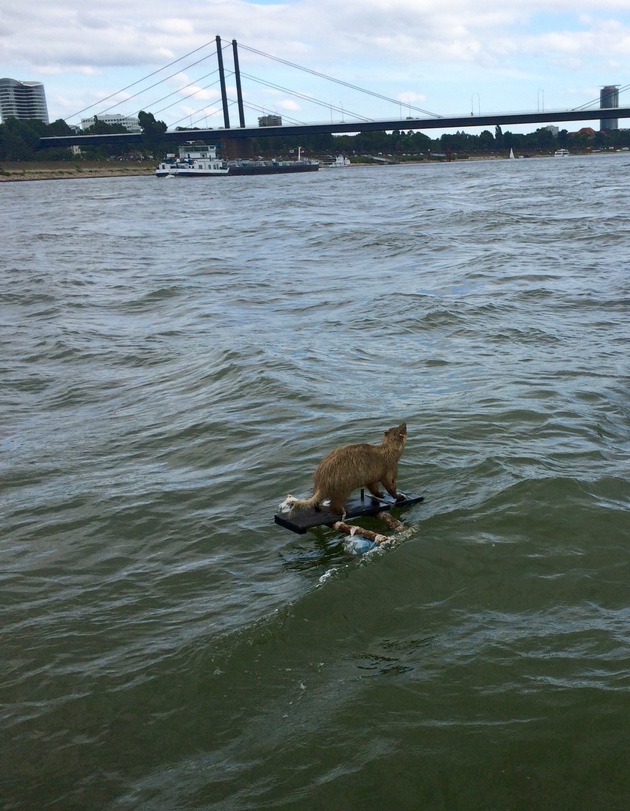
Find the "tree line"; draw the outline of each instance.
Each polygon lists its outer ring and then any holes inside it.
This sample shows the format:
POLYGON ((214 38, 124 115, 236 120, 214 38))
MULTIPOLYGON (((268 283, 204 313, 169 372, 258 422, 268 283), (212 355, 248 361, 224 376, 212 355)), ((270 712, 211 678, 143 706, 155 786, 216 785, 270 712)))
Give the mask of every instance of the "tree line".
MULTIPOLYGON (((163 145, 163 138, 168 126, 163 122, 156 120, 153 114, 142 111, 138 115, 138 121, 142 131, 142 142, 132 147, 128 144, 105 144, 101 146, 83 146, 79 154, 67 147, 39 149, 39 142, 42 137, 74 136, 77 132, 61 119, 49 124, 36 120, 19 120, 15 118, 9 118, 0 125, 0 161, 57 161, 87 159, 92 160, 105 160, 111 158, 128 157, 131 151, 137 157, 160 156, 163 145)), ((81 131, 81 134, 122 134, 128 132, 122 125, 108 124, 95 117, 95 123, 90 127, 81 131)))
MULTIPOLYGON (((422 132, 396 130, 392 132, 367 132, 354 135, 302 137, 301 144, 309 150, 321 153, 328 152, 352 155, 390 155, 398 159, 435 155, 450 155, 454 157, 497 155, 508 153, 512 148, 515 154, 531 155, 552 153, 559 148, 566 148, 574 152, 583 152, 591 150, 630 148, 630 130, 596 131, 583 130, 573 133, 565 129, 559 130, 557 134, 545 127, 528 134, 511 133, 497 126, 493 132, 485 130, 478 134, 462 131, 444 134, 434 139, 422 132)), ((275 146, 271 143, 265 145, 263 139, 254 139, 256 146, 262 153, 275 146)), ((277 142, 276 148, 282 146, 277 142)))
MULTIPOLYGON (((574 152, 614 148, 630 148, 630 130, 594 131, 587 128, 574 134, 562 129, 556 134, 544 126, 529 134, 512 133, 497 126, 494 133, 487 129, 477 135, 464 131, 444 134, 434 139, 422 132, 415 131, 371 132, 337 136, 330 134, 300 136, 300 145, 308 155, 319 156, 328 154, 367 155, 389 155, 399 160, 446 155, 454 157, 480 156, 506 153, 512 148, 516 154, 547 154, 562 146, 574 152)), ((60 119, 50 124, 35 120, 19 120, 10 118, 0 125, 0 161, 48 161, 89 159, 100 160, 133 156, 155 159, 174 149, 167 139, 167 125, 150 114, 142 111, 137 115, 142 131, 142 142, 131 146, 123 143, 81 147, 80 156, 68 148, 38 149, 40 137, 74 135, 75 131, 60 119)), ((272 157, 290 154, 296 145, 296 138, 287 136, 251 138, 239 148, 251 154, 272 157)), ((110 125, 97 119, 83 134, 111 134, 128 132, 122 125, 110 125)), ((198 130, 177 128, 181 131, 190 131, 192 140, 198 130)), ((217 130, 217 144, 221 142, 221 132, 217 130)))

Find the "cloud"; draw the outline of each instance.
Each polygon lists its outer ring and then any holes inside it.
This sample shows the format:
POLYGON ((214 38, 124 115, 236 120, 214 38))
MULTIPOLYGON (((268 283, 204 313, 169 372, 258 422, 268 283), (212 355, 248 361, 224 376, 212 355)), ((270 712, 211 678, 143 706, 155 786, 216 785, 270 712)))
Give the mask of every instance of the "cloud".
MULTIPOLYGON (((243 0, 193 0, 182 6, 160 0, 153 0, 150 9, 124 0, 104 0, 89 8, 83 0, 50 0, 34 9, 25 3, 7 4, 0 12, 0 62, 6 75, 24 79, 50 78, 46 88, 49 104, 69 116, 73 111, 69 100, 76 98, 80 107, 144 77, 206 43, 206 47, 163 74, 180 72, 199 86, 199 108, 216 94, 201 77, 217 68, 213 42, 218 32, 225 39, 227 70, 231 67, 230 39, 239 40, 242 71, 294 88, 338 106, 342 93, 351 92, 335 86, 323 87, 323 82, 246 48, 251 48, 376 91, 407 104, 420 103, 436 109, 467 109, 473 90, 493 99, 493 110, 508 102, 514 110, 514 97, 521 85, 532 98, 544 80, 551 98, 569 93, 568 88, 607 82, 606 71, 618 73, 630 51, 630 11, 626 0, 491 0, 366 0, 359 6, 324 0, 289 0, 270 4, 243 0), (208 57, 193 69, 190 62, 208 57)), ((305 109, 305 103, 284 92, 274 95, 261 85, 247 88, 256 104, 275 104, 285 110, 305 109)), ((175 89, 175 79, 156 95, 175 89)), ((371 109, 368 99, 357 103, 371 109)), ((348 98, 347 108, 357 105, 348 98)))
MULTIPOLYGON (((457 0, 447 3, 429 0, 365 0, 358 15, 355 6, 334 4, 331 0, 309 0, 263 5, 238 0, 186 3, 181 14, 173 14, 173 4, 155 0, 148 18, 144 7, 113 0, 105 0, 95 9, 86 10, 78 0, 50 0, 33 15, 27 4, 3 16, 5 36, 0 37, 0 60, 75 70, 87 65, 107 67, 158 65, 206 42, 213 43, 215 28, 244 42, 290 59, 305 59, 318 68, 353 58, 378 64, 379 60, 394 64, 437 61, 491 62, 499 55, 523 52, 525 44, 532 42, 529 26, 536 26, 536 14, 566 13, 569 9, 590 34, 590 43, 599 51, 611 44, 617 53, 618 49, 606 29, 613 27, 627 37, 627 23, 613 19, 606 25, 599 23, 604 9, 627 8, 627 0, 604 0, 576 5, 565 0, 535 1, 526 6, 514 0, 457 0), (507 49, 507 39, 514 44, 507 49)), ((547 47, 543 37, 539 47, 547 47)))
POLYGON ((280 109, 288 111, 300 111, 300 105, 295 101, 291 99, 285 99, 280 101, 277 105, 280 109))
POLYGON ((424 94, 413 91, 406 90, 398 94, 398 99, 401 103, 406 104, 413 104, 422 102, 426 101, 426 97, 424 94))

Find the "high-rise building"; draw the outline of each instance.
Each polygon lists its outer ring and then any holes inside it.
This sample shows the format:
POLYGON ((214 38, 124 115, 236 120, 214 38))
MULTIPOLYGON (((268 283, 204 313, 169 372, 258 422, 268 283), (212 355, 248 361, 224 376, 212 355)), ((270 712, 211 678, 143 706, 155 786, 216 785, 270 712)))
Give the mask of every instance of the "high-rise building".
MULTIPOLYGON (((600 109, 611 108, 615 108, 619 107, 619 91, 617 86, 606 86, 600 89, 600 109)), ((618 118, 602 118, 600 121, 600 130, 618 130, 618 118)))
POLYGON ((282 117, 278 115, 273 115, 269 114, 258 118, 259 127, 282 126, 282 117))
POLYGON ((23 120, 39 120, 47 124, 49 123, 48 113, 44 87, 42 83, 35 81, 21 81, 3 77, 0 81, 0 116, 3 123, 10 117, 23 120))

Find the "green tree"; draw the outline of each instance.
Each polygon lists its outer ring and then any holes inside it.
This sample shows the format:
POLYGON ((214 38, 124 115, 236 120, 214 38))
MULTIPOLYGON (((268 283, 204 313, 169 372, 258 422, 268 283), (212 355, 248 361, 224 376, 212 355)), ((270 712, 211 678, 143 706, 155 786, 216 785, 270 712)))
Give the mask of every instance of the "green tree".
POLYGON ((46 135, 49 136, 69 136, 73 134, 72 128, 62 119, 58 119, 47 126, 46 135))
POLYGON ((495 140, 492 134, 489 130, 483 130, 479 136, 479 148, 481 152, 487 153, 492 152, 495 148, 495 140))
POLYGON ((41 135, 45 132, 46 126, 43 122, 34 120, 19 120, 15 118, 8 118, 0 127, 0 158, 11 161, 33 160, 41 135))
POLYGON ((416 154, 428 152, 431 148, 431 140, 428 136, 421 132, 415 132, 411 137, 411 149, 412 153, 416 154))
POLYGON ((538 149, 546 151, 551 151, 555 149, 556 143, 553 133, 547 127, 537 129, 534 135, 534 143, 538 149))
POLYGON ((162 147, 167 126, 164 122, 156 120, 153 114, 141 110, 138 114, 138 121, 143 133, 143 143, 146 149, 155 157, 160 155, 162 151, 162 147))

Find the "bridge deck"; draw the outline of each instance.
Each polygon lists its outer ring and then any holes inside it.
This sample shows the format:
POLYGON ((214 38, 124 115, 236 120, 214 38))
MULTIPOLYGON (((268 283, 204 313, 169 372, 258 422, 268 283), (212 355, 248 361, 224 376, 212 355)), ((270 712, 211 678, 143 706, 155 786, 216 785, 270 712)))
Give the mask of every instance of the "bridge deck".
MULTIPOLYGON (((223 137, 233 139, 333 133, 333 134, 398 130, 458 129, 470 127, 482 127, 503 126, 509 124, 536 124, 609 119, 630 118, 630 108, 618 108, 552 111, 523 113, 503 113, 449 117, 436 117, 423 119, 413 118, 367 121, 348 121, 337 123, 326 123, 264 127, 223 128, 188 131, 166 132, 163 137, 170 142, 177 143, 198 139, 211 143, 220 142, 223 137)), ((101 145, 107 143, 142 143, 143 135, 128 132, 104 135, 80 135, 40 138, 39 148, 101 145)))

